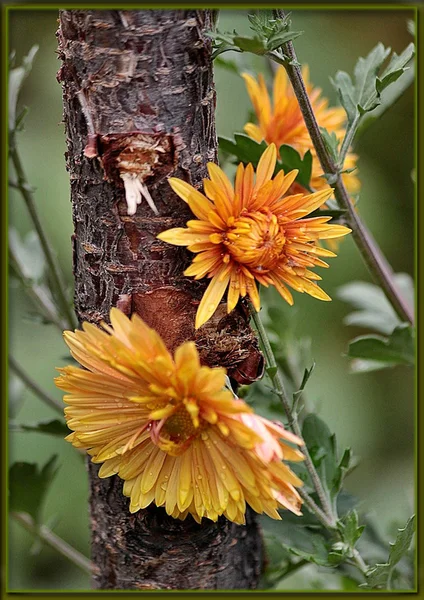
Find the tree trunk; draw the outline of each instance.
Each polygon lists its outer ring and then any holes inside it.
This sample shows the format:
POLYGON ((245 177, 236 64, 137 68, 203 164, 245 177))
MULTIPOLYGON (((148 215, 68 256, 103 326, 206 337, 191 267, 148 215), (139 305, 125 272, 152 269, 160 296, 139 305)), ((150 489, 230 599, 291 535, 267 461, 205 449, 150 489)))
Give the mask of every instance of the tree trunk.
MULTIPOLYGON (((221 305, 211 321, 195 333, 193 319, 206 283, 186 279, 182 273, 191 260, 188 252, 156 240, 158 232, 182 225, 192 216, 186 204, 173 193, 166 179, 175 175, 200 188, 207 161, 216 161, 217 147, 214 116, 215 100, 211 61, 211 43, 204 33, 213 27, 212 10, 150 10, 128 11, 64 10, 60 12, 59 56, 63 62, 57 77, 63 86, 64 116, 68 144, 67 167, 70 172, 74 227, 75 306, 79 320, 97 323, 107 319, 111 306, 117 306, 128 315, 135 311, 162 335, 170 350, 189 338, 196 340, 203 364, 226 366, 234 383, 249 383, 259 376, 263 362, 241 303, 229 316, 221 305), (127 207, 124 188, 136 179, 148 190, 155 205, 151 208, 144 198, 136 211, 127 207)), ((190 517, 183 522, 167 516, 164 509, 153 506, 132 515, 128 511, 129 500, 122 495, 122 482, 117 476, 104 480, 97 478, 97 466, 89 464, 92 558, 100 573, 94 577, 94 587, 105 589, 243 589, 256 587, 262 563, 262 543, 256 517, 249 511, 246 526, 237 526, 221 517, 215 524, 205 518, 200 526, 190 517)))

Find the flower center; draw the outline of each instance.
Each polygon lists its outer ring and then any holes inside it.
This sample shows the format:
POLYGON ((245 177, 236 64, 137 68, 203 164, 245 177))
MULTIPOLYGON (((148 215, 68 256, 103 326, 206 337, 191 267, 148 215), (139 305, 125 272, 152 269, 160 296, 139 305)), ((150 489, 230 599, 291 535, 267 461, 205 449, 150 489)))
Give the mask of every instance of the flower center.
POLYGON ((162 434, 167 436, 174 441, 179 442, 183 442, 196 433, 196 429, 193 423, 193 421, 185 406, 181 405, 166 421, 161 431, 162 434))
POLYGON ((200 432, 204 430, 207 424, 204 420, 192 416, 184 404, 180 404, 173 411, 171 415, 152 423, 151 434, 152 441, 164 451, 173 456, 177 456, 186 450, 193 440, 200 432))
POLYGON ((282 226, 279 224, 276 216, 270 212, 265 213, 261 212, 253 212, 241 217, 236 221, 232 227, 228 229, 224 243, 232 257, 238 262, 248 266, 252 269, 257 269, 261 271, 270 269, 274 267, 278 261, 283 251, 286 240, 282 226))

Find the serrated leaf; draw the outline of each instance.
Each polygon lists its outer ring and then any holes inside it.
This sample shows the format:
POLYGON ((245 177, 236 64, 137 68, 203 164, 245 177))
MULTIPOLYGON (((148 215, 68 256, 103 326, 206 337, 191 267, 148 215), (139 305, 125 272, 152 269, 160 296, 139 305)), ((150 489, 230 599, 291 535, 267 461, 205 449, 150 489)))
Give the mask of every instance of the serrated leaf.
POLYGON ((305 368, 303 377, 299 389, 295 392, 293 394, 293 410, 295 410, 298 402, 304 390, 306 385, 314 370, 316 365, 315 361, 309 369, 305 368))
POLYGON ((216 46, 211 56, 211 59, 214 60, 221 54, 225 52, 232 51, 240 52, 240 50, 235 45, 224 42, 216 46))
POLYGON ((234 140, 224 137, 219 137, 219 146, 221 150, 236 157, 238 161, 248 164, 250 161, 255 167, 258 163, 260 158, 267 147, 265 142, 259 144, 247 135, 239 133, 235 133, 234 136, 234 140))
POLYGON ((388 65, 381 75, 377 78, 376 87, 378 93, 380 93, 389 85, 397 80, 407 68, 406 66, 412 59, 415 53, 415 45, 411 42, 403 52, 399 56, 394 52, 388 65))
POLYGON ((303 159, 295 149, 287 145, 282 145, 279 150, 282 165, 280 167, 278 162, 276 171, 283 169, 286 173, 294 169, 300 170, 295 180, 308 190, 310 186, 310 180, 312 172, 312 155, 309 150, 304 154, 303 159))
POLYGON ((251 38, 247 37, 240 36, 236 36, 232 39, 234 44, 240 50, 244 52, 249 52, 258 55, 264 55, 267 51, 264 40, 258 37, 251 38))
MULTIPOLYGON (((222 152, 232 155, 237 159, 235 162, 241 162, 245 164, 251 163, 255 168, 268 145, 264 142, 258 143, 244 133, 234 133, 234 140, 226 137, 219 137, 219 148, 222 152)), ((295 149, 287 145, 282 145, 279 150, 281 159, 277 161, 275 174, 282 170, 286 173, 294 169, 300 170, 295 180, 308 190, 312 171, 312 156, 309 150, 305 153, 303 159, 295 149)))
POLYGON ((332 489, 337 465, 335 438, 324 421, 314 414, 309 414, 304 421, 302 431, 302 435, 311 456, 311 458, 319 474, 326 485, 328 491, 332 489))
MULTIPOLYGON (((380 287, 370 283, 359 281, 354 281, 339 288, 337 292, 337 297, 343 301, 351 304, 359 310, 349 314, 344 320, 345 325, 352 325, 367 328, 389 335, 395 327, 401 324, 400 320, 380 287)), ((407 273, 398 273, 394 275, 394 280, 399 291, 410 307, 414 307, 414 287, 412 279, 407 273)))
POLYGON ((70 434, 70 430, 63 421, 59 419, 55 419, 53 420, 48 420, 40 421, 36 423, 32 424, 20 424, 19 427, 22 430, 26 431, 42 433, 60 437, 62 438, 70 434))
POLYGON ((321 134, 325 145, 328 151, 334 162, 337 162, 339 153, 338 149, 339 145, 339 139, 334 131, 330 134, 326 128, 320 127, 321 134))
POLYGON ((390 544, 391 548, 390 547, 389 562, 391 566, 395 566, 408 551, 414 534, 415 528, 415 515, 410 517, 410 518, 403 529, 398 529, 398 533, 395 542, 390 544))
POLYGON ((292 41, 304 33, 303 31, 288 31, 286 32, 278 32, 268 38, 267 43, 267 50, 272 51, 277 49, 285 43, 292 41))
POLYGON ((345 477, 351 469, 352 465, 352 452, 350 448, 346 448, 339 463, 337 466, 333 482, 333 486, 331 490, 331 496, 336 497, 342 489, 342 485, 345 477))
POLYGON ((373 588, 387 588, 393 571, 400 560, 405 556, 409 549, 415 529, 415 516, 413 515, 408 521, 404 529, 399 529, 395 542, 390 544, 391 548, 389 554, 388 562, 386 563, 377 564, 366 573, 367 580, 366 584, 364 584, 360 587, 373 588))
POLYGON ((401 55, 393 54, 389 64, 380 76, 377 76, 381 67, 390 52, 390 48, 386 48, 379 42, 365 58, 359 57, 354 69, 354 83, 349 75, 342 71, 337 72, 332 82, 339 94, 341 103, 345 110, 348 117, 348 125, 352 124, 358 116, 362 116, 378 107, 380 103, 380 96, 381 92, 400 77, 414 54, 413 44, 409 45, 401 55))
POLYGON ((11 69, 9 73, 8 94, 9 127, 9 131, 14 131, 16 124, 16 109, 19 96, 23 83, 30 72, 32 68, 33 61, 39 48, 36 44, 30 50, 27 56, 24 57, 21 66, 11 69))
POLYGON ((334 78, 330 78, 330 80, 337 91, 339 95, 340 101, 346 112, 348 119, 348 123, 352 123, 357 115, 357 104, 355 96, 355 89, 350 76, 345 71, 338 71, 334 78))
POLYGON ((407 324, 402 324, 394 329, 393 333, 388 337, 373 335, 360 336, 350 342, 347 356, 354 358, 366 359, 388 363, 401 364, 413 366, 415 362, 414 337, 415 336, 413 328, 407 324))
POLYGON ((39 521, 40 511, 49 487, 58 469, 56 465, 57 455, 54 455, 40 470, 37 464, 22 462, 17 462, 12 465, 9 471, 9 507, 11 511, 21 512, 25 512, 31 515, 37 523, 39 521))
POLYGON ((363 532, 365 526, 359 526, 359 521, 357 511, 353 510, 346 515, 343 519, 339 521, 337 525, 338 529, 341 534, 343 540, 350 548, 354 548, 357 542, 361 536, 363 532))

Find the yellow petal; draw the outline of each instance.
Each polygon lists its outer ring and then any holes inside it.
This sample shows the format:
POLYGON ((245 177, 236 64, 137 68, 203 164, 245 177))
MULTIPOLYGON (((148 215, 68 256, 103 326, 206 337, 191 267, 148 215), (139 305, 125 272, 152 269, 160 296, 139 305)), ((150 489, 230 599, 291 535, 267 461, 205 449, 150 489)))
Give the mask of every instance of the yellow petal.
POLYGON ((247 135, 257 142, 260 143, 264 140, 264 136, 259 126, 249 122, 244 126, 244 130, 247 135))
POLYGON ((256 171, 256 181, 254 191, 257 191, 266 183, 272 178, 275 168, 277 157, 277 152, 275 144, 271 143, 268 147, 263 153, 258 163, 256 171))
POLYGON ((222 169, 217 165, 213 163, 207 163, 207 167, 210 178, 217 186, 225 192, 226 196, 230 202, 232 201, 234 194, 233 186, 228 178, 222 169))
POLYGON ((206 197, 189 184, 177 178, 169 178, 168 181, 175 193, 186 202, 188 203, 192 211, 198 219, 206 220, 209 212, 213 209, 213 206, 206 197))
POLYGON ((230 277, 229 275, 220 282, 221 271, 219 271, 212 279, 202 298, 197 311, 195 325, 196 330, 209 320, 217 309, 218 305, 222 298, 228 285, 230 277))

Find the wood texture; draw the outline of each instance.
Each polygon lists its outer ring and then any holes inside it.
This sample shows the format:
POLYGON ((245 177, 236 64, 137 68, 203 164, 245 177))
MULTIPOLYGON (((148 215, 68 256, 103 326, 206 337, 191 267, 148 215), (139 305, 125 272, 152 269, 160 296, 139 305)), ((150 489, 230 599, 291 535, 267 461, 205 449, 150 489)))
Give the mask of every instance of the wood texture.
MULTIPOLYGON (((74 226, 75 307, 79 320, 98 323, 108 317, 111 306, 119 306, 127 315, 136 312, 160 333, 171 350, 187 339, 196 340, 203 364, 226 366, 235 384, 252 382, 261 373, 263 362, 242 305, 227 316, 225 306, 220 306, 211 322, 195 333, 193 319, 206 284, 183 277, 183 271, 193 257, 185 250, 158 241, 155 235, 168 228, 182 226, 192 216, 187 205, 172 192, 166 178, 176 176, 200 188, 207 173, 205 164, 218 158, 214 116, 215 98, 211 60, 211 42, 204 34, 214 26, 212 10, 153 10, 123 11, 61 10, 58 36, 61 67, 57 76, 63 87, 64 117, 67 139, 67 166, 70 176, 74 226), (147 187, 158 210, 156 215, 143 199, 134 215, 128 215, 122 173, 137 174, 147 187)), ((92 559, 100 569, 93 586, 104 589, 240 589, 256 587, 262 561, 262 545, 256 518, 249 513, 246 527, 237 526, 222 518, 215 524, 207 520, 199 526, 189 517, 184 523, 168 517, 163 509, 152 507, 132 515, 128 512, 128 499, 122 495, 122 482, 117 476, 104 481, 97 477, 97 466, 90 464, 92 539, 92 559)))

